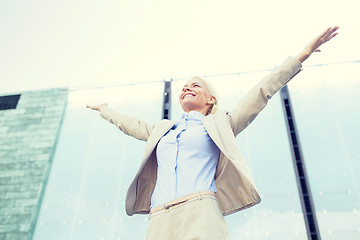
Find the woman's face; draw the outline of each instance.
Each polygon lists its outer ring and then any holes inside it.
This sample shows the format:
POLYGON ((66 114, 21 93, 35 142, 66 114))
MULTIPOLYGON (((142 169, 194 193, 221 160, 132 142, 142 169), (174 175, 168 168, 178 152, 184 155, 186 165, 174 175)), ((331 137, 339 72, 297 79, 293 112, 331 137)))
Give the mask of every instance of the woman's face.
POLYGON ((211 96, 205 81, 199 78, 193 77, 195 78, 190 79, 184 86, 180 95, 179 96, 179 100, 182 107, 185 112, 189 112, 194 110, 203 113, 201 114, 207 115, 209 109, 215 102, 215 97, 211 96))

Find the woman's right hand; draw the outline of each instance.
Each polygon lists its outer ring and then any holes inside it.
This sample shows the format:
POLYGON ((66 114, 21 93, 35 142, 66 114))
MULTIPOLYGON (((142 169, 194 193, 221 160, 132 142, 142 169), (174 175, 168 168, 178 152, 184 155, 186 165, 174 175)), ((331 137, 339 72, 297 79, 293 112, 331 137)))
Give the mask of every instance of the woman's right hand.
POLYGON ((107 103, 103 103, 99 105, 87 105, 86 108, 90 108, 90 109, 99 111, 100 112, 103 107, 107 107, 108 104, 107 103))

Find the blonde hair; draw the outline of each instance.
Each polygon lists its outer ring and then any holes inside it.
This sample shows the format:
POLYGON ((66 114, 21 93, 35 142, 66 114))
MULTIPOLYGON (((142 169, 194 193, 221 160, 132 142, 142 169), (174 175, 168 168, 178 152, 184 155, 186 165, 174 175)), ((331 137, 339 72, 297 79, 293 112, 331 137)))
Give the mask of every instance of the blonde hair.
POLYGON ((196 78, 199 79, 203 81, 204 81, 208 89, 211 96, 215 98, 215 102, 211 108, 209 110, 207 114, 213 114, 217 112, 218 108, 218 96, 214 86, 207 80, 204 77, 196 76, 192 78, 196 78))

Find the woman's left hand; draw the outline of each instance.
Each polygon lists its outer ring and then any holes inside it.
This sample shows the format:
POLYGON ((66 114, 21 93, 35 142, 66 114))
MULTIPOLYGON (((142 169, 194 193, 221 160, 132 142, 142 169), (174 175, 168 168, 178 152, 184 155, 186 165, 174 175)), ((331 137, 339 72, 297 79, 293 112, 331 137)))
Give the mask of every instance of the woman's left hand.
POLYGON ((311 41, 298 56, 298 58, 301 63, 305 61, 313 52, 321 52, 319 48, 321 45, 327 42, 336 36, 339 33, 335 32, 340 28, 337 26, 329 28, 322 33, 311 41))

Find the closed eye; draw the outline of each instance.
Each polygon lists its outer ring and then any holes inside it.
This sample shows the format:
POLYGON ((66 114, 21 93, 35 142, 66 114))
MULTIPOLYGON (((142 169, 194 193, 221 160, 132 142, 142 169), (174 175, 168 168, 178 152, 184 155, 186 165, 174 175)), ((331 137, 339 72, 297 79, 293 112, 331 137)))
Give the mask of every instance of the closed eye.
MULTIPOLYGON (((191 86, 194 88, 197 87, 195 88, 200 87, 202 86, 200 85, 199 84, 195 82, 195 84, 194 82, 191 86)), ((183 93, 184 91, 185 93, 186 89, 188 89, 187 85, 185 85, 182 90, 183 93)))

